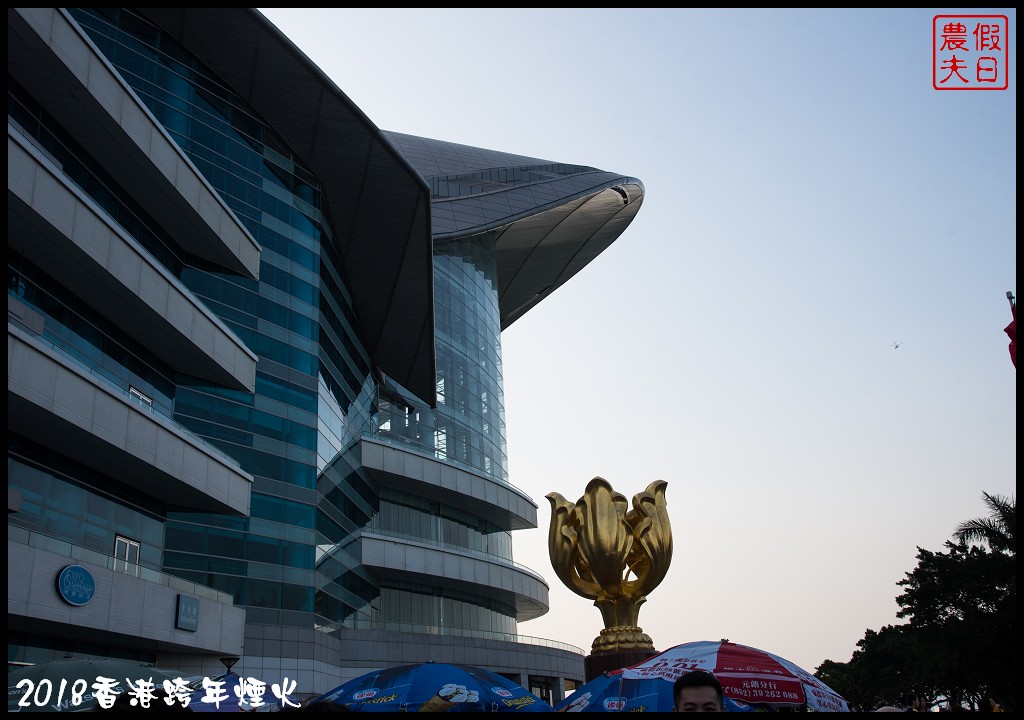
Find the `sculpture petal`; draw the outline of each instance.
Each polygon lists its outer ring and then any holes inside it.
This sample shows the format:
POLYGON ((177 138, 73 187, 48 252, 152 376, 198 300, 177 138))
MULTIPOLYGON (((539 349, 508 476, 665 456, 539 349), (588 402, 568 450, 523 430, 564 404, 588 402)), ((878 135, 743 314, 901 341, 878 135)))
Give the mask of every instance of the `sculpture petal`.
POLYGON ((637 578, 627 584, 631 595, 648 595, 664 578, 670 565, 673 548, 671 528, 665 495, 667 481, 659 480, 650 484, 645 491, 633 497, 633 510, 627 514, 634 540, 628 561, 630 570, 637 578))
POLYGON ((588 485, 583 496, 576 505, 580 523, 576 540, 578 551, 593 577, 601 589, 601 597, 618 597, 622 595, 622 583, 626 560, 633 542, 633 535, 625 517, 628 504, 625 497, 612 489, 611 485, 603 478, 595 477, 588 485))
POLYGON ((577 543, 577 530, 579 523, 579 516, 575 505, 555 491, 545 496, 550 502, 552 511, 548 537, 549 554, 555 574, 569 589, 585 598, 593 600, 598 596, 599 590, 585 565, 581 569, 577 543))

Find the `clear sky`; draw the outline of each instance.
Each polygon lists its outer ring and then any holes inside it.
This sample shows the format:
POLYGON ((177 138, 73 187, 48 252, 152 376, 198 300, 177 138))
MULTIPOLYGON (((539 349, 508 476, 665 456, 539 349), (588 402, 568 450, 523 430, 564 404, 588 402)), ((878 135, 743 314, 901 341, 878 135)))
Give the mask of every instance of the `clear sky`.
POLYGON ((598 609, 560 584, 548 560, 549 491, 577 501, 590 479, 601 475, 628 498, 664 478, 676 549, 668 575, 640 611, 640 624, 661 650, 682 642, 724 638, 774 652, 812 671, 824 660, 848 661, 864 631, 896 622, 898 583, 914 566, 917 546, 938 551, 960 521, 986 515, 981 492, 1016 496, 1016 378, 1003 329, 1012 318, 1005 291, 1016 291, 1016 10, 298 9, 262 10, 382 129, 612 171, 640 178, 647 192, 638 217, 606 252, 502 334, 510 480, 538 502, 538 529, 513 533, 515 559, 542 574, 550 586, 550 613, 519 626, 519 632, 588 648, 602 626, 598 609), (938 14, 1006 14, 1009 19, 1009 90, 939 91, 932 87, 932 18, 938 14))

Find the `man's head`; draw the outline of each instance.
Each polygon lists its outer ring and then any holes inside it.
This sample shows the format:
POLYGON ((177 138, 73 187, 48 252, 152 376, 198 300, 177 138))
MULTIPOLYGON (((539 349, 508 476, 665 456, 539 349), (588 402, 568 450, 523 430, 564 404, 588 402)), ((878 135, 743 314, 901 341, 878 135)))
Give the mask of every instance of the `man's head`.
POLYGON ((673 694, 676 712, 722 712, 724 708, 724 700, 722 686, 714 675, 705 671, 695 670, 685 674, 675 681, 673 688, 673 694))

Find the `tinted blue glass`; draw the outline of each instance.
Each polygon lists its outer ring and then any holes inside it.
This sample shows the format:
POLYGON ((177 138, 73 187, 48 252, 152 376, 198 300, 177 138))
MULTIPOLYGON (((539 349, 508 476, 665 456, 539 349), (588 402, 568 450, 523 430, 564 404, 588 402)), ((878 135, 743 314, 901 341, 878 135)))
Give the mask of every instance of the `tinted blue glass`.
POLYGON ((387 488, 381 488, 379 512, 367 526, 370 530, 454 547, 493 556, 505 560, 512 561, 511 535, 491 523, 456 507, 432 502, 411 494, 387 488))
POLYGON ((515 609, 490 599, 445 588, 439 594, 435 588, 414 583, 390 581, 385 581, 381 583, 380 623, 384 628, 389 623, 408 623, 425 626, 447 627, 501 633, 515 633, 515 609))
MULTIPOLYGON (((172 397, 176 419, 233 456, 268 489, 291 486, 288 498, 253 491, 250 520, 193 513, 172 513, 167 526, 167 566, 177 573, 231 593, 249 608, 250 621, 279 621, 279 609, 315 613, 319 625, 354 624, 382 611, 377 581, 359 563, 358 543, 350 537, 376 515, 421 537, 506 559, 512 556, 507 534, 456 508, 418 505, 412 496, 381 504, 352 447, 363 432, 384 432, 449 461, 507 481, 494 240, 491 236, 438 244, 434 259, 439 409, 424 408, 397 385, 378 392, 344 277, 345 269, 323 214, 320 184, 252 110, 206 67, 132 11, 72 9, 72 13, 262 247, 259 281, 245 280, 187 262, 179 277, 260 357, 254 396, 203 386, 180 388, 172 397), (310 586, 245 577, 245 562, 279 566, 282 580, 290 568, 314 569, 321 576, 310 586), (290 500, 315 487, 316 504, 290 500), (309 529, 309 541, 295 542, 297 529, 309 529)), ((479 597, 448 594, 435 606, 445 626, 514 631, 514 611, 479 597)), ((413 608, 416 589, 403 589, 396 597, 413 608)))
POLYGON ((140 563, 155 569, 159 568, 164 542, 163 530, 165 510, 151 499, 130 491, 114 480, 38 446, 23 438, 9 435, 8 486, 22 495, 22 510, 9 515, 8 522, 107 555, 113 555, 117 535, 128 537, 140 543, 140 563), (149 507, 131 504, 132 496, 149 507))
POLYGON ((390 438, 429 451, 440 459, 455 462, 507 482, 507 470, 495 236, 492 232, 472 237, 434 243, 435 335, 437 410, 426 408, 397 386, 385 387, 381 393, 376 430, 390 438))
MULTIPOLYGON (((154 410, 169 416, 175 391, 175 373, 160 359, 144 346, 72 294, 65 287, 9 248, 9 294, 42 316, 42 337, 62 352, 90 369, 126 394, 133 387, 150 397, 154 410)), ((21 326, 23 330, 36 334, 32 328, 21 326)))
MULTIPOLYGON (((324 257, 320 191, 310 174, 281 153, 286 144, 274 139, 272 151, 264 145, 270 133, 263 123, 208 70, 142 18, 125 9, 107 12, 74 8, 75 17, 263 247, 260 283, 186 266, 181 280, 220 315, 261 358, 255 396, 270 399, 255 413, 251 403, 233 402, 235 396, 211 387, 192 387, 175 398, 175 419, 236 457, 247 471, 272 480, 309 488, 317 487, 317 427, 300 423, 289 409, 317 412, 316 386, 333 388, 334 411, 345 418, 369 375, 369 363, 357 335, 357 327, 349 296, 321 283, 320 277, 341 277, 334 254, 324 257), (332 326, 329 351, 317 348, 322 321, 332 326), (325 292, 332 297, 327 320, 319 312, 325 292), (330 367, 320 367, 318 354, 331 358, 330 367)), ((313 546, 289 541, 286 552, 268 548, 266 538, 218 534, 205 538, 205 552, 244 558, 248 546, 265 561, 312 568, 313 546)), ((315 506, 252 493, 252 517, 282 526, 314 527, 315 506)), ((247 604, 313 612, 312 589, 249 584, 243 593, 247 604)), ((206 516, 174 513, 168 527, 169 550, 200 553, 194 529, 206 516)))
POLYGON ((165 267, 172 275, 179 276, 186 265, 203 265, 202 261, 186 252, 121 186, 90 154, 87 149, 74 140, 18 83, 9 77, 8 84, 8 115, 58 163, 62 172, 74 182, 114 220, 165 267))

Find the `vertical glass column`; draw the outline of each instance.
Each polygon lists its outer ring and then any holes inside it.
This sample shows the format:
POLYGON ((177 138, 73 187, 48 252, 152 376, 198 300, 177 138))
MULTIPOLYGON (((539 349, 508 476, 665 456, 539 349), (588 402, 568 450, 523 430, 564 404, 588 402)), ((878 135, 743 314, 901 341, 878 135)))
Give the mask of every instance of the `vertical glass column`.
POLYGON ((487 232, 472 237, 434 242, 435 339, 437 408, 431 411, 394 383, 385 383, 379 401, 377 430, 386 440, 410 445, 429 452, 441 460, 454 463, 507 482, 507 467, 495 233, 487 232))

